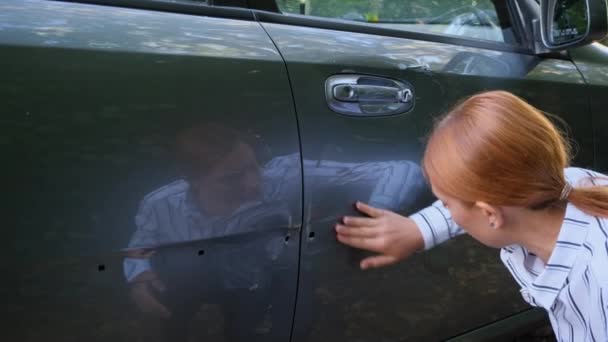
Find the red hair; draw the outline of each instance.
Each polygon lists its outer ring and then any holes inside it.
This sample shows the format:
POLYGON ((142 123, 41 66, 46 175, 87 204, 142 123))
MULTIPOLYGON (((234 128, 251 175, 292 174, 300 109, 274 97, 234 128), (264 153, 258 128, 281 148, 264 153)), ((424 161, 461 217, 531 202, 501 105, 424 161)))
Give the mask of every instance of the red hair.
MULTIPOLYGON (((543 209, 566 202, 560 198, 565 185, 564 170, 570 163, 570 148, 561 133, 543 113, 520 98, 505 91, 490 91, 473 96, 458 104, 437 123, 429 139, 423 159, 424 173, 434 186, 448 195, 466 202, 483 201, 493 205, 525 207, 533 209, 543 209)), ((604 186, 575 187, 566 199, 585 213, 596 216, 608 217, 608 187, 604 186)))

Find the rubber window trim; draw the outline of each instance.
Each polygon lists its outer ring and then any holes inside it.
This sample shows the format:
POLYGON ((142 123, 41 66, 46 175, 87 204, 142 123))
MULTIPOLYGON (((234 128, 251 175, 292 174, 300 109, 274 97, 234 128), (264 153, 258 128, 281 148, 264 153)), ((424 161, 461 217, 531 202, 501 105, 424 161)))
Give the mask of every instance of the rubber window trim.
POLYGON ((307 17, 299 15, 291 15, 279 14, 263 11, 253 11, 258 21, 264 23, 268 23, 299 26, 351 32, 376 35, 399 38, 429 41, 454 45, 471 47, 497 51, 508 52, 530 55, 535 55, 532 50, 523 47, 503 44, 486 41, 466 39, 467 38, 452 37, 393 29, 382 27, 375 27, 363 24, 335 19, 314 17, 307 17))

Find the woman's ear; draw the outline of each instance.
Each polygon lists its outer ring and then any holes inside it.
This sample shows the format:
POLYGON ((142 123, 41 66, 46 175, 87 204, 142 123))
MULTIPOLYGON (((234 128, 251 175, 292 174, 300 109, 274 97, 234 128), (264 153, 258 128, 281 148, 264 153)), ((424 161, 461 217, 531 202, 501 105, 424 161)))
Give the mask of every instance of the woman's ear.
POLYGON ((488 227, 495 229, 501 228, 504 223, 504 217, 502 211, 499 207, 491 205, 485 202, 477 201, 474 205, 479 208, 486 218, 487 219, 488 227))

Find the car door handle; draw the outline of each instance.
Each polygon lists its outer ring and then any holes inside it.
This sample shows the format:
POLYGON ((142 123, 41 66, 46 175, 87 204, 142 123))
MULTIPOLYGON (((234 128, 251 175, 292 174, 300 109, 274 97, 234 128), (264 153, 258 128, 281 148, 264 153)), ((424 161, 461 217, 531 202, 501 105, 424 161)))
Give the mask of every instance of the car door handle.
POLYGON ((412 100, 412 93, 410 89, 400 89, 395 87, 368 85, 339 84, 333 87, 333 96, 335 100, 346 102, 359 102, 376 103, 380 104, 385 103, 390 103, 401 102, 406 103, 412 100))
POLYGON ((326 98, 328 105, 333 111, 344 115, 357 116, 380 116, 400 114, 407 112, 413 108, 414 102, 414 95, 413 88, 408 82, 373 76, 352 75, 335 75, 328 78, 326 82, 326 98))

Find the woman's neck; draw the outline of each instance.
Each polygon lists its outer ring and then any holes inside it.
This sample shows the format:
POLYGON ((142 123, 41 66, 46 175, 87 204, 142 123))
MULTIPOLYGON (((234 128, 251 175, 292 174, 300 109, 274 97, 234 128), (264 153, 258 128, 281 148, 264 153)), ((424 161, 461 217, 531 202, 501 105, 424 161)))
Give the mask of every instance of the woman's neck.
POLYGON ((535 210, 523 209, 520 214, 516 217, 512 231, 513 235, 513 240, 524 247, 530 252, 538 256, 546 265, 552 253, 562 226, 565 215, 566 207, 564 207, 545 209, 547 210, 535 210))

